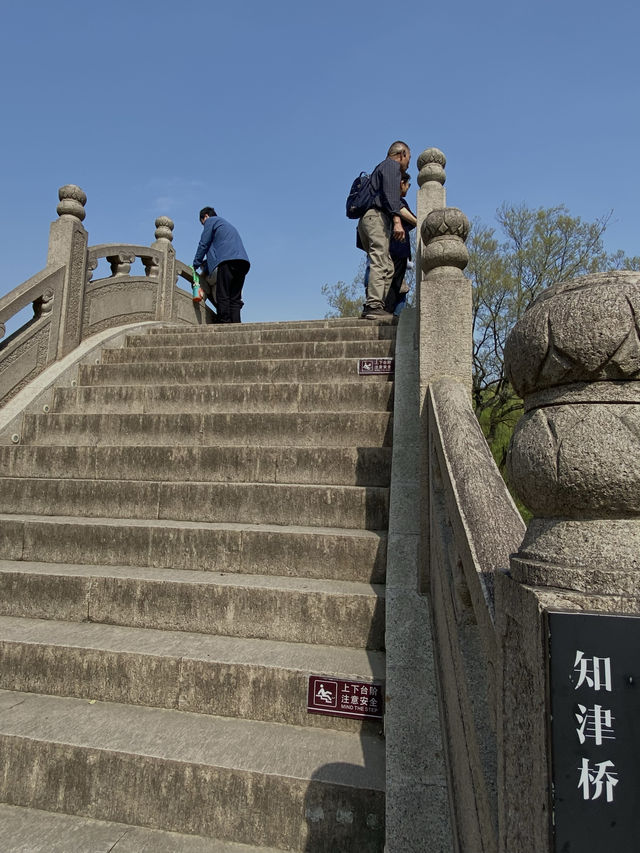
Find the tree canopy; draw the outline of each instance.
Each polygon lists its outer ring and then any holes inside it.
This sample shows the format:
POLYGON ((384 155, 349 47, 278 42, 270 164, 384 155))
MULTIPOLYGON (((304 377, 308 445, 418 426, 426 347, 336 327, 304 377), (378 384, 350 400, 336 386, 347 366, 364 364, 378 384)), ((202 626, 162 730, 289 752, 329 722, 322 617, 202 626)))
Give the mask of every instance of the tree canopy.
POLYGON ((605 252, 602 237, 610 220, 611 213, 590 223, 572 216, 564 205, 548 208, 531 209, 523 205, 505 205, 497 211, 496 217, 501 233, 499 238, 495 229, 475 221, 468 243, 470 258, 466 272, 473 282, 473 401, 475 410, 499 466, 504 469, 507 444, 514 425, 522 411, 522 402, 516 395, 505 376, 504 351, 506 339, 511 329, 529 305, 542 291, 556 283, 599 271, 615 268, 640 269, 640 257, 629 258, 621 251, 611 254, 605 252))

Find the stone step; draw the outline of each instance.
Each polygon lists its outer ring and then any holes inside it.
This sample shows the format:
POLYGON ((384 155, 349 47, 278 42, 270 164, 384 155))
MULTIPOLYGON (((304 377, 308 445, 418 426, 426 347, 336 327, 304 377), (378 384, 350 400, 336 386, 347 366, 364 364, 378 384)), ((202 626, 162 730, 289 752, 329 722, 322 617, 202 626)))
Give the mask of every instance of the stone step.
POLYGON ((392 415, 386 412, 359 412, 351 413, 329 412, 282 413, 264 412, 224 412, 220 413, 118 414, 24 414, 21 443, 32 445, 76 445, 99 446, 147 445, 198 445, 235 446, 239 444, 262 446, 341 447, 345 445, 361 447, 391 447, 392 415))
POLYGON ((259 847, 176 833, 70 815, 60 814, 29 808, 0 804, 0 833, 3 853, 112 853, 197 853, 285 853, 274 848, 259 847))
MULTIPOLYGON (((363 730, 363 721, 306 712, 309 675, 381 684, 385 678, 384 656, 381 652, 250 639, 82 623, 0 616, 0 689, 4 689, 168 708, 218 716, 234 717, 357 732, 363 730)), ((370 734, 378 733, 382 726, 378 720, 364 721, 370 734)))
POLYGON ((0 799, 8 803, 177 832, 299 851, 350 850, 356 838, 358 851, 379 853, 384 843, 384 743, 375 737, 264 722, 233 719, 169 710, 4 691, 0 693, 0 747, 5 761, 0 781, 0 799))
POLYGON ((307 328, 303 329, 286 327, 259 329, 242 326, 241 328, 218 330, 212 328, 203 329, 199 327, 192 330, 178 329, 172 332, 165 330, 156 330, 154 334, 138 334, 126 336, 126 346, 137 347, 157 346, 208 345, 219 340, 226 344, 257 343, 284 343, 300 341, 310 342, 317 341, 350 341, 395 340, 397 327, 393 325, 363 324, 333 328, 307 328), (219 330, 222 334, 216 336, 219 330))
POLYGON ((281 358, 277 359, 264 359, 205 362, 144 362, 133 364, 112 364, 80 365, 78 369, 78 385, 127 385, 154 384, 158 385, 179 384, 189 385, 237 382, 298 382, 359 381, 363 383, 387 382, 391 380, 390 375, 370 376, 358 376, 358 358, 292 359, 281 358))
POLYGON ((91 386, 60 388, 55 389, 51 408, 53 412, 112 413, 157 413, 178 412, 182 413, 223 411, 228 412, 360 412, 364 411, 383 412, 393 410, 393 382, 365 382, 361 379, 357 381, 325 383, 226 383, 189 385, 91 386))
POLYGON ((275 343, 247 343, 186 346, 140 347, 128 347, 102 350, 101 360, 102 364, 120 364, 168 362, 214 362, 265 359, 271 360, 282 359, 332 359, 389 358, 393 356, 394 345, 392 341, 373 340, 368 342, 355 341, 275 343))
POLYGON ((186 521, 123 519, 108 518, 1 514, 0 519, 0 559, 58 563, 118 565, 185 570, 344 580, 372 583, 385 583, 387 532, 273 525, 216 524, 186 521))
POLYGON ((233 324, 214 324, 206 326, 195 326, 188 327, 172 324, 165 326, 156 326, 150 330, 150 334, 181 334, 192 330, 193 333, 208 332, 214 335, 222 335, 265 330, 283 330, 290 331, 322 329, 320 330, 366 329, 370 327, 386 327, 396 329, 398 322, 397 318, 374 320, 363 320, 357 317, 347 317, 345 318, 331 318, 297 321, 263 321, 251 323, 233 324))
POLYGON ((376 585, 344 581, 147 568, 131 566, 95 566, 3 560, 0 564, 0 615, 81 622, 86 621, 122 626, 261 639, 287 642, 381 649, 384 641, 384 588, 376 585))
POLYGON ((98 517, 163 519, 225 523, 292 525, 302 523, 308 526, 335 527, 377 530, 385 529, 388 522, 388 489, 380 487, 282 484, 243 482, 158 482, 131 480, 50 479, 27 477, 0 477, 0 512, 91 516, 98 517))
POLYGON ((16 446, 0 446, 0 476, 34 478, 117 480, 237 482, 288 484, 318 484, 389 487, 391 448, 367 447, 270 447, 230 446, 223 448, 198 445, 193 446, 155 445, 146 447, 137 445, 117 447, 20 445, 16 446))

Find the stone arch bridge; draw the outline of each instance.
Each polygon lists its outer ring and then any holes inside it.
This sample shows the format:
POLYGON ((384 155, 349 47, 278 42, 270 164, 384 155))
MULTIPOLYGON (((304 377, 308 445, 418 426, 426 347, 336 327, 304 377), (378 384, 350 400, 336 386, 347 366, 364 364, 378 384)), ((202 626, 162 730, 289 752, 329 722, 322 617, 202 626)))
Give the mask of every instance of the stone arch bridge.
POLYGON ((445 155, 432 147, 419 157, 417 303, 394 324, 347 319, 218 327, 190 297, 191 269, 174 257, 172 220, 159 217, 152 245, 88 245, 82 189, 62 186, 45 268, 0 299, 0 847, 10 850, 85 851, 443 851, 533 853, 574 848, 586 832, 592 853, 638 832, 633 795, 638 743, 627 717, 635 711, 635 660, 622 662, 637 636, 640 482, 640 277, 630 272, 603 273, 552 287, 533 304, 511 334, 507 355, 511 381, 526 406, 512 443, 510 469, 514 486, 534 516, 526 528, 492 460, 471 408, 471 285, 466 276, 468 219, 445 202, 445 155), (34 316, 7 336, 5 323, 29 305, 34 316))

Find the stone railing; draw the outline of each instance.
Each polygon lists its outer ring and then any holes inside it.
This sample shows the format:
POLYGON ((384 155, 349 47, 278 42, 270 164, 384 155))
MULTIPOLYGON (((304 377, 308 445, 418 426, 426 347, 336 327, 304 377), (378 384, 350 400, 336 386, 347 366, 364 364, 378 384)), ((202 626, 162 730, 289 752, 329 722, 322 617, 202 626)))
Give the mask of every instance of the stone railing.
POLYGON ((84 226, 86 195, 78 186, 68 185, 59 190, 58 218, 51 225, 46 268, 0 299, 0 339, 5 337, 6 323, 31 304, 34 313, 22 326, 0 343, 0 405, 10 399, 52 363, 64 357, 88 337, 107 328, 145 321, 164 321, 194 325, 207 322, 210 317, 208 309, 193 303, 190 293, 176 286, 178 276, 192 283, 191 269, 176 259, 173 247, 173 223, 167 216, 156 219, 155 241, 148 247, 123 244, 108 244, 90 247, 84 226), (111 276, 97 280, 92 277, 101 259, 106 259, 111 269, 111 276), (131 266, 138 257, 146 274, 137 276, 130 274, 131 266))
POLYGON ((461 210, 445 207, 445 156, 437 149, 428 149, 419 157, 418 198, 419 239, 418 268, 418 348, 421 426, 421 541, 418 585, 429 598, 445 767, 449 791, 451 834, 456 850, 476 853, 498 850, 497 731, 497 689, 499 658, 495 621, 494 578, 497 571, 508 569, 510 555, 521 542, 525 527, 494 462, 473 411, 471 401, 472 339, 471 284, 462 271, 469 260, 465 242, 471 226, 461 210))
MULTIPOLYGON (((552 744, 552 659, 549 618, 556 610, 567 616, 585 613, 639 615, 640 606, 640 274, 633 272, 602 273, 550 288, 533 303, 512 332, 505 351, 510 381, 525 403, 525 414, 515 430, 509 457, 510 479, 534 516, 526 531, 484 440, 471 406, 471 285, 462 272, 467 262, 466 237, 470 227, 462 211, 445 206, 443 153, 430 148, 419 157, 418 349, 421 425, 421 527, 419 586, 428 597, 454 849, 466 853, 545 853, 574 846, 573 839, 610 838, 615 825, 622 849, 631 849, 620 826, 636 817, 612 811, 615 787, 621 778, 610 757, 605 746, 592 761, 581 753, 579 773, 572 673, 563 673, 559 694, 569 693, 565 738, 575 742, 570 758, 559 768, 552 744), (559 782, 579 804, 572 820, 559 829, 558 801, 553 798, 559 782), (588 801, 611 796, 610 812, 580 808, 588 801), (602 767, 612 769, 605 797, 602 767)), ((604 627, 597 641, 567 651, 570 670, 577 653, 588 655, 594 667, 611 653, 604 627)), ((617 714, 625 713, 623 689, 633 689, 637 677, 619 672, 617 714)), ((605 849, 609 847, 576 844, 576 849, 605 849)), ((599 724, 612 720, 612 712, 604 711, 599 724)))

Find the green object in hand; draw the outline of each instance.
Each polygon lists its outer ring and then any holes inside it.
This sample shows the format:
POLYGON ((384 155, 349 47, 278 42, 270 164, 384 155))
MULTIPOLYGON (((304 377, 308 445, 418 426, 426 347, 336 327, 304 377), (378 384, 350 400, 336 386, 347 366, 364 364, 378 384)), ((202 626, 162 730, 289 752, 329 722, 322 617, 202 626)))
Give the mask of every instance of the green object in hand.
POLYGON ((197 302, 201 301, 200 290, 200 280, 199 276, 194 267, 191 267, 193 274, 193 280, 192 295, 193 301, 197 302))

